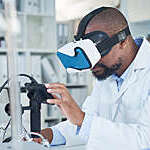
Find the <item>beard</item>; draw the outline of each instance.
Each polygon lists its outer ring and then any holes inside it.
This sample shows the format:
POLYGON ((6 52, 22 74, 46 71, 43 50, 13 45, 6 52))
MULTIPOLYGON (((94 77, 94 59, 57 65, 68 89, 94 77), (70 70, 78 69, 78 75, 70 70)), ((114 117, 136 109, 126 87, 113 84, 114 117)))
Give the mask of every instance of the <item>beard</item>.
POLYGON ((100 81, 103 80, 107 79, 107 78, 113 74, 116 74, 116 71, 119 70, 122 64, 120 61, 119 63, 117 63, 111 66, 112 67, 107 67, 107 66, 101 63, 96 64, 95 67, 98 68, 103 68, 103 72, 102 73, 99 71, 94 72, 92 71, 93 76, 100 81))

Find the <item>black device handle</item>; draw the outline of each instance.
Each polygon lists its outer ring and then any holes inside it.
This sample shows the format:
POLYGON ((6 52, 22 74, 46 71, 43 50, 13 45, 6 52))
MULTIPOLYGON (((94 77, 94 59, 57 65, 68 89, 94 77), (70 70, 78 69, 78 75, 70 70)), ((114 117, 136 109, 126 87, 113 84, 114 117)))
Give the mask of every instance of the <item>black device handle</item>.
MULTIPOLYGON (((39 103, 35 100, 30 100, 30 105, 31 109, 30 116, 30 124, 31 130, 30 128, 31 132, 36 132, 40 133, 41 129, 41 103, 39 103)), ((32 135, 32 137, 36 137, 36 135, 32 135)))
MULTIPOLYGON (((29 107, 31 108, 30 117, 30 122, 31 132, 35 132, 40 133, 41 129, 41 103, 44 103, 49 104, 45 101, 48 99, 53 99, 53 97, 49 92, 48 94, 47 89, 44 84, 40 84, 33 82, 29 83, 25 83, 25 88, 26 88, 28 92, 27 96, 29 97, 30 101, 30 105, 29 107)), ((34 138, 38 137, 36 135, 32 135, 33 139, 34 138)))

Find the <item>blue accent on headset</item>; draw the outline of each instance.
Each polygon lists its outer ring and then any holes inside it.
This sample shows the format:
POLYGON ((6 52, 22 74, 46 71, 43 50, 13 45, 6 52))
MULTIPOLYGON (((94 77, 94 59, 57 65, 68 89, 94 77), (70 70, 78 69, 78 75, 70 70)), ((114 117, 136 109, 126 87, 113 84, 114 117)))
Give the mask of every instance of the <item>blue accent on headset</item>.
POLYGON ((91 64, 87 56, 84 51, 80 48, 77 47, 75 50, 75 54, 74 56, 70 56, 62 53, 61 52, 57 52, 57 55, 63 64, 65 68, 73 68, 79 70, 87 69, 91 68, 91 64))

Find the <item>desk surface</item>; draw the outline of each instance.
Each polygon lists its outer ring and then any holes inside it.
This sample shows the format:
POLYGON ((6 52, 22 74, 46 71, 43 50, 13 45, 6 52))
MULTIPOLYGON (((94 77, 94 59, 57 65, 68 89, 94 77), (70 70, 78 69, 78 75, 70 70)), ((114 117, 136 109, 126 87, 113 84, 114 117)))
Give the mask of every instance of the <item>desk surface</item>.
POLYGON ((13 143, 8 143, 0 144, 0 150, 32 150, 30 149, 35 150, 86 150, 86 149, 85 145, 81 145, 65 146, 55 146, 48 148, 46 148, 42 146, 39 144, 32 142, 28 143, 18 142, 20 143, 11 144, 13 143))
POLYGON ((59 146, 51 147, 50 150, 86 150, 86 146, 84 145, 75 145, 77 146, 73 145, 75 146, 59 146))

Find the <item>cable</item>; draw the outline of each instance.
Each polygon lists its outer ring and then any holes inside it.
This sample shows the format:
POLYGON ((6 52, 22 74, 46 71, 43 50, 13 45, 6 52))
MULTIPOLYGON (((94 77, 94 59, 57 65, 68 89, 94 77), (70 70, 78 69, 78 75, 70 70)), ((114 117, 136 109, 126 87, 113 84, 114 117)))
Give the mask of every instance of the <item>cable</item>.
MULTIPOLYGON (((10 119, 5 128, 1 128, 3 131, 4 129, 3 140, 1 141, 4 141, 5 136, 8 126, 10 125, 11 119, 10 119)), ((0 88, 0 94, 8 82, 9 80, 10 79, 6 80, 2 86, 0 88)))
POLYGON ((6 80, 2 86, 0 88, 0 93, 1 93, 7 83, 8 83, 9 79, 7 80, 6 80))
POLYGON ((24 139, 29 142, 32 141, 32 137, 31 136, 25 128, 25 127, 22 126, 22 138, 26 138, 24 139))
POLYGON ((28 77, 32 82, 37 83, 38 83, 34 78, 26 74, 20 74, 17 76, 21 76, 28 77))
MULTIPOLYGON (((18 74, 18 76, 21 76, 28 77, 32 82, 37 83, 38 83, 34 78, 26 74, 18 74)), ((1 93, 5 86, 9 81, 9 80, 10 79, 6 80, 0 88, 0 93, 1 93)))
MULTIPOLYGON (((51 94, 47 93, 47 90, 44 84, 38 84, 38 82, 32 77, 26 74, 18 74, 18 76, 22 76, 27 77, 31 80, 31 83, 26 83, 25 86, 27 88, 28 92, 30 92, 30 96, 33 96, 32 93, 33 95, 33 88, 35 93, 36 92, 34 95, 34 98, 40 107, 41 103, 47 103, 45 101, 47 100, 45 99, 52 98, 54 97, 51 94), (38 100, 40 101, 37 101, 38 100)), ((45 139, 39 134, 33 132, 30 134, 37 135, 41 138, 43 142, 42 143, 44 146, 48 147, 49 145, 48 141, 45 139)), ((10 123, 11 119, 10 119, 4 130, 3 139, 3 141, 5 141, 4 139, 6 132, 7 129, 10 123)), ((9 78, 8 80, 4 82, 4 83, 0 89, 0 92, 4 89, 5 85, 9 82, 9 78)), ((39 122, 38 122, 35 127, 36 127, 37 130, 37 125, 39 128, 39 122)), ((6 138, 6 143, 9 139, 10 142, 11 138, 11 137, 7 140, 6 138)), ((35 122, 33 122, 31 126, 32 128, 32 125, 35 125, 35 122)), ((28 141, 30 137, 28 135, 27 137, 28 141)), ((27 133, 25 129, 23 130, 27 133)), ((28 97, 29 95, 29 94, 27 95, 28 97)), ((40 111, 39 112, 40 114, 40 111)), ((33 113, 32 114, 33 116, 33 113)))
POLYGON ((48 141, 46 141, 48 140, 44 138, 41 134, 33 132, 29 132, 30 135, 34 135, 39 136, 42 140, 42 145, 49 148, 50 146, 48 141))
POLYGON ((3 136, 3 140, 4 142, 4 138, 8 127, 10 124, 11 120, 11 118, 4 129, 3 128, 4 132, 3 136))
MULTIPOLYGON (((10 124, 11 120, 12 119, 10 119, 5 128, 0 128, 3 130, 4 130, 3 138, 3 142, 6 141, 4 140, 7 129, 10 124)), ((24 74, 20 74, 17 76, 24 76, 29 78, 32 82, 37 83, 37 81, 32 77, 28 75, 24 74)), ((0 88, 0 93, 1 93, 3 89, 4 89, 6 85, 9 81, 9 80, 10 79, 6 80, 0 88)), ((8 89, 8 91, 9 91, 9 90, 8 89)))

